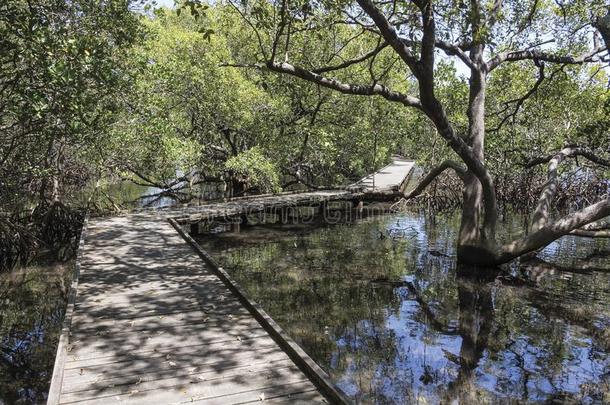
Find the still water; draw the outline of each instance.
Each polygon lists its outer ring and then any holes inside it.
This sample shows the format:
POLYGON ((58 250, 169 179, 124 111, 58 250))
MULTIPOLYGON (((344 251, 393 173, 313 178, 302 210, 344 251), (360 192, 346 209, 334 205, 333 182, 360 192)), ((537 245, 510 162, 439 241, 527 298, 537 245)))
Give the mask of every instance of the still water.
MULTIPOLYGON (((546 248, 539 256, 544 260, 527 266, 513 265, 502 270, 479 270, 480 277, 472 276, 472 270, 456 266, 454 244, 458 223, 456 215, 437 216, 435 220, 418 213, 401 213, 328 226, 298 225, 256 225, 202 236, 199 241, 245 289, 331 377, 338 387, 359 403, 448 403, 459 398, 460 403, 553 402, 610 403, 610 242, 566 237, 546 248)), ((516 218, 505 225, 507 232, 514 233, 523 222, 516 218)))
POLYGON ((45 403, 53 368, 73 267, 73 262, 48 264, 44 261, 39 264, 35 263, 26 269, 20 269, 7 273, 0 273, 0 404, 31 403, 45 403))

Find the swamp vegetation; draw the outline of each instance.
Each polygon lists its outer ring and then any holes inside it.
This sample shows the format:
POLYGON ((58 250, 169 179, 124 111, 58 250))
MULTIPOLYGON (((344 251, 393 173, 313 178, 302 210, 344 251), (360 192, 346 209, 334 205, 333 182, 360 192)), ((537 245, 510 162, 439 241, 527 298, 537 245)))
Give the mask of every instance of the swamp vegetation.
MULTIPOLYGON (((393 218, 413 222, 420 235, 412 247, 406 239, 376 239, 363 230, 383 224, 386 218, 339 231, 348 241, 330 241, 342 255, 324 254, 311 240, 288 266, 292 252, 273 243, 259 256, 243 253, 254 264, 273 256, 281 267, 260 269, 262 279, 273 271, 346 289, 327 312, 340 321, 318 321, 332 329, 332 342, 314 325, 297 326, 280 309, 290 305, 280 298, 260 296, 271 312, 333 376, 344 376, 343 388, 367 400, 409 401, 415 398, 378 392, 396 390, 401 380, 413 395, 441 401, 448 393, 429 386, 471 387, 484 398, 503 397, 510 385, 481 380, 482 376, 518 375, 523 388, 510 397, 517 401, 608 400, 598 391, 607 383, 597 371, 584 370, 577 388, 527 368, 539 353, 554 371, 582 375, 580 369, 566 365, 566 354, 585 346, 607 374, 607 335, 601 331, 607 316, 608 218, 610 214, 610 6, 606 0, 519 1, 369 0, 311 2, 306 0, 201 1, 179 0, 170 8, 145 0, 8 0, 0 2, 0 277, 0 402, 42 402, 48 377, 79 231, 86 215, 111 215, 136 207, 149 207, 262 193, 346 185, 388 162, 394 153, 418 161, 418 176, 405 195, 397 195, 393 209, 409 212, 424 210, 426 215, 393 218), (433 339, 462 341, 471 353, 460 354, 434 342, 435 351, 449 350, 442 365, 383 367, 388 372, 400 371, 384 389, 371 373, 357 384, 351 372, 370 373, 383 363, 378 356, 401 360, 406 349, 391 342, 383 350, 358 352, 355 341, 384 339, 368 329, 383 330, 411 299, 418 344, 433 339), (485 343, 478 346, 464 328, 475 319, 461 297, 486 297, 476 316, 481 316, 485 343), (365 246, 399 244, 389 257, 361 258, 353 248, 360 236, 365 246), (354 368, 331 364, 328 355, 337 351, 366 365, 354 368), (371 265, 390 281, 375 283, 370 273, 353 270, 371 265), (410 367, 428 370, 412 381, 402 374, 410 367), (309 260, 318 263, 313 274, 296 268, 309 260), (438 314, 437 302, 446 312, 445 319, 418 319, 438 314), (417 294, 431 294, 424 314, 417 294), (509 338, 493 334, 502 327, 515 332, 509 338), (547 341, 530 330, 553 330, 547 341), (457 269, 467 269, 477 277, 461 279, 457 269), (521 362, 520 371, 505 371, 512 360, 521 362), (420 238, 438 241, 432 251, 420 238), (525 278, 515 277, 523 266, 529 266, 525 278), (373 315, 364 317, 362 307, 367 305, 373 315), (570 298, 561 302, 556 287, 570 298), (326 278, 319 269, 334 268, 326 278), (569 336, 567 345, 561 346, 561 336, 569 336), (352 321, 353 336, 344 329, 352 321)), ((240 266, 229 243, 219 248, 239 273, 240 266)), ((262 293, 248 276, 243 279, 256 298, 262 293)), ((314 230, 315 238, 326 238, 323 230, 314 230)))

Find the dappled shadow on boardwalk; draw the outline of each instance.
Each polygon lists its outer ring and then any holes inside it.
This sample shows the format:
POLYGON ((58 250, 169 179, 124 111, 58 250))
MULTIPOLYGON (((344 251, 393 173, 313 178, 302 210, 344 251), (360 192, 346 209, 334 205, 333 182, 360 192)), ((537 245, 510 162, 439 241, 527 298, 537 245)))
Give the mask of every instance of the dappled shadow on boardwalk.
POLYGON ((313 385, 269 336, 266 332, 166 221, 148 216, 133 215, 92 221, 89 227, 82 258, 78 290, 73 317, 60 401, 64 403, 79 403, 83 402, 172 403, 199 401, 211 403, 240 403, 261 400, 311 403, 323 400, 313 385))

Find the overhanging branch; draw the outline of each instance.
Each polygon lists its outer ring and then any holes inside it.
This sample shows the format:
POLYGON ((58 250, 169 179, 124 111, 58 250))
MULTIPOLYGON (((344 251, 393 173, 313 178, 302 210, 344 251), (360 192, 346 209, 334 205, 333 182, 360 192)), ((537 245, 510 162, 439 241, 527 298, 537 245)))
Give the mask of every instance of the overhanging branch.
POLYGON ((319 74, 331 71, 339 70, 364 61, 375 56, 382 50, 388 46, 388 42, 383 42, 383 43, 371 51, 365 54, 360 57, 354 59, 348 60, 340 64, 334 66, 330 66, 314 69, 311 71, 314 73, 319 74))
MULTIPOLYGON (((610 167, 610 160, 604 158, 599 156, 589 149, 574 146, 572 147, 568 147, 563 149, 560 153, 564 153, 566 157, 574 157, 581 156, 592 162, 605 167, 610 167)), ((525 164, 525 168, 531 168, 538 165, 550 162, 554 158, 557 156, 557 152, 546 156, 534 158, 525 164)))
POLYGON ((450 160, 446 160, 439 165, 428 172, 428 173, 416 187, 403 198, 407 199, 407 200, 415 197, 422 193, 425 188, 434 180, 441 174, 446 170, 450 168, 454 170, 459 177, 463 180, 467 169, 458 163, 450 160))
POLYGON ((514 51, 504 52, 497 55, 486 63, 487 71, 491 71, 503 63, 507 62, 525 60, 543 61, 552 63, 573 64, 581 64, 589 62, 594 62, 600 60, 598 54, 606 50, 606 46, 598 46, 589 51, 577 56, 569 55, 563 55, 545 52, 539 49, 514 51))
POLYGON ((320 85, 327 88, 330 88, 345 94, 360 95, 365 95, 369 96, 376 95, 381 96, 390 101, 399 102, 406 106, 422 109, 421 101, 418 98, 392 90, 387 87, 380 84, 364 85, 344 83, 332 78, 328 78, 313 72, 290 64, 285 62, 281 63, 270 61, 265 65, 268 69, 276 72, 288 74, 320 85))

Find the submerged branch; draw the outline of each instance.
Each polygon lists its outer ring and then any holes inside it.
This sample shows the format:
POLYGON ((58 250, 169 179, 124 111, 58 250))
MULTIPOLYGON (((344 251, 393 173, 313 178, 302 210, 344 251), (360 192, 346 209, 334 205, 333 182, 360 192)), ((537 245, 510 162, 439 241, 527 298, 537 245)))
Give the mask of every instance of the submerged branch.
POLYGON ((522 238, 502 246, 495 258, 495 264, 504 263, 530 252, 537 250, 547 245, 562 236, 570 234, 573 231, 593 222, 597 221, 610 215, 610 198, 607 198, 573 213, 569 214, 549 225, 542 227, 536 231, 522 238))
POLYGON ((582 156, 598 164, 610 167, 610 162, 604 159, 599 157, 589 150, 583 148, 573 147, 566 147, 558 153, 544 157, 535 159, 528 163, 526 167, 531 167, 545 162, 549 162, 547 182, 545 184, 540 196, 535 210, 533 214, 531 230, 534 232, 545 226, 550 215, 551 205, 558 188, 558 169, 560 164, 567 158, 571 157, 582 156))

